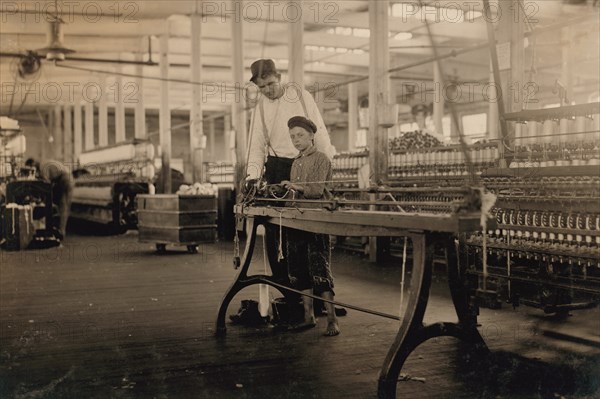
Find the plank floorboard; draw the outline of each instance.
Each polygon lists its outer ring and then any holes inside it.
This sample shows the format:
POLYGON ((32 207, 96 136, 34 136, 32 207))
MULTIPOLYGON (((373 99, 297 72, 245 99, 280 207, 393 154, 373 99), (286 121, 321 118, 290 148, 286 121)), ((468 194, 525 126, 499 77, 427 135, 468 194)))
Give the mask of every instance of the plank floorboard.
MULTIPOLYGON (((117 236, 70 235, 61 249, 0 253, 0 398, 55 398, 376 398, 377 375, 400 322, 351 311, 339 320, 343 333, 336 338, 322 337, 326 321, 320 318, 317 328, 299 333, 279 332, 270 327, 229 326, 226 338, 214 338, 214 323, 219 302, 237 272, 232 267, 232 244, 228 242, 201 246, 199 255, 186 254, 185 247, 169 247, 166 254, 156 255, 153 244, 138 243, 136 233, 117 236)), ((493 353, 487 359, 475 359, 461 343, 447 337, 426 342, 410 356, 402 373, 422 379, 426 382, 410 381, 399 382, 398 396, 404 398, 508 398, 552 397, 587 398, 600 397, 600 319, 598 309, 576 312, 566 321, 558 323, 529 308, 481 310, 480 329, 493 353)), ((333 252, 337 300, 399 315, 399 265, 375 265, 343 251, 333 252)), ((443 268, 437 268, 425 322, 456 320, 446 288, 443 268)), ((228 312, 234 314, 242 299, 258 298, 257 287, 251 287, 236 296, 228 312)), ((262 242, 259 238, 252 268, 255 272, 263 269, 262 242)), ((281 295, 275 290, 270 290, 272 298, 281 295)))

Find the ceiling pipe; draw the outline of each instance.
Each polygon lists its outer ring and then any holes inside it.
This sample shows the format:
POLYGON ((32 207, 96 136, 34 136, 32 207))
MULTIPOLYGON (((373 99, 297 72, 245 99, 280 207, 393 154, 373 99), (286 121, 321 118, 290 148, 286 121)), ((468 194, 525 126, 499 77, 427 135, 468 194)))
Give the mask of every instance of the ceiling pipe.
MULTIPOLYGON (((158 63, 151 61, 142 61, 124 60, 112 59, 90 58, 68 56, 64 61, 94 62, 95 63, 108 63, 119 64, 136 65, 157 66, 158 63)), ((26 54, 18 53, 4 52, 0 52, 0 58, 22 58, 26 56, 26 54)), ((41 60, 45 60, 47 58, 39 54, 34 54, 35 57, 41 60)))

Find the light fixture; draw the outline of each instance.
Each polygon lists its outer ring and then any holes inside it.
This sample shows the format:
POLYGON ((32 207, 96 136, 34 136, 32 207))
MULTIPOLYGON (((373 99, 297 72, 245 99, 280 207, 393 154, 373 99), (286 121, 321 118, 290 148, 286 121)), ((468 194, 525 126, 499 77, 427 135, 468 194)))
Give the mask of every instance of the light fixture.
POLYGON ((403 41, 404 40, 408 40, 412 38, 413 37, 412 33, 408 32, 398 32, 400 33, 393 34, 392 39, 393 37, 393 40, 403 41))
POLYGON ((366 28, 352 28, 352 35, 358 37, 370 38, 370 29, 366 28))
POLYGON ((351 36, 369 38, 370 36, 370 28, 356 28, 339 26, 334 28, 330 28, 326 30, 326 33, 347 36, 351 36))
POLYGON ((362 49, 352 49, 344 47, 321 46, 311 45, 307 45, 306 44, 305 49, 309 51, 316 51, 329 52, 341 54, 351 53, 356 54, 363 54, 366 52, 362 49))

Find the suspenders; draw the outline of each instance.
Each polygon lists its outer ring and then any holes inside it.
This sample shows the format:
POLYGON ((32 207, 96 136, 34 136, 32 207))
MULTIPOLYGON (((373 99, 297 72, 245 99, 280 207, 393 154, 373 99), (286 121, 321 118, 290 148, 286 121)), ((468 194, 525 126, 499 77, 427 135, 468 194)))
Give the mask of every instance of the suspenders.
MULTIPOLYGON (((267 149, 267 155, 270 148, 276 157, 278 157, 270 142, 270 138, 268 130, 265 122, 264 107, 264 99, 260 100, 259 108, 260 114, 263 127, 263 134, 265 141, 267 149)), ((299 91, 298 92, 300 101, 304 112, 304 116, 308 119, 308 114, 306 104, 303 97, 301 90, 295 89, 299 91)))

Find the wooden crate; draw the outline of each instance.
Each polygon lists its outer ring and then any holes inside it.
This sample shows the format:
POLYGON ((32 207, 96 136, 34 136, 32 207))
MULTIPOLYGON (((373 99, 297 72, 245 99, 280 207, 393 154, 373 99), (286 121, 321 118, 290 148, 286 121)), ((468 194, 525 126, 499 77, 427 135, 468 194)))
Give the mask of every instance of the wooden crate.
POLYGON ((137 195, 139 240, 145 242, 154 242, 158 244, 180 244, 184 245, 215 242, 217 237, 217 199, 213 196, 161 194, 157 195, 137 195))
POLYGON ((139 240, 143 242, 153 242, 159 244, 180 244, 184 245, 206 243, 211 243, 216 241, 216 225, 199 226, 195 226, 187 228, 177 227, 172 228, 147 226, 143 226, 139 225, 139 240))
POLYGON ((187 195, 167 194, 158 194, 154 195, 137 195, 138 210, 165 211, 175 211, 179 212, 184 211, 217 211, 217 198, 213 196, 187 195))
MULTIPOLYGON (((5 249, 10 250, 22 250, 27 248, 33 239, 36 232, 33 220, 33 212, 29 206, 26 207, 22 206, 14 207, 9 206, 5 207, 2 207, 2 216, 1 220, 2 226, 2 237, 6 240, 5 245, 5 249)), ((12 206, 17 204, 8 204, 12 206)))

